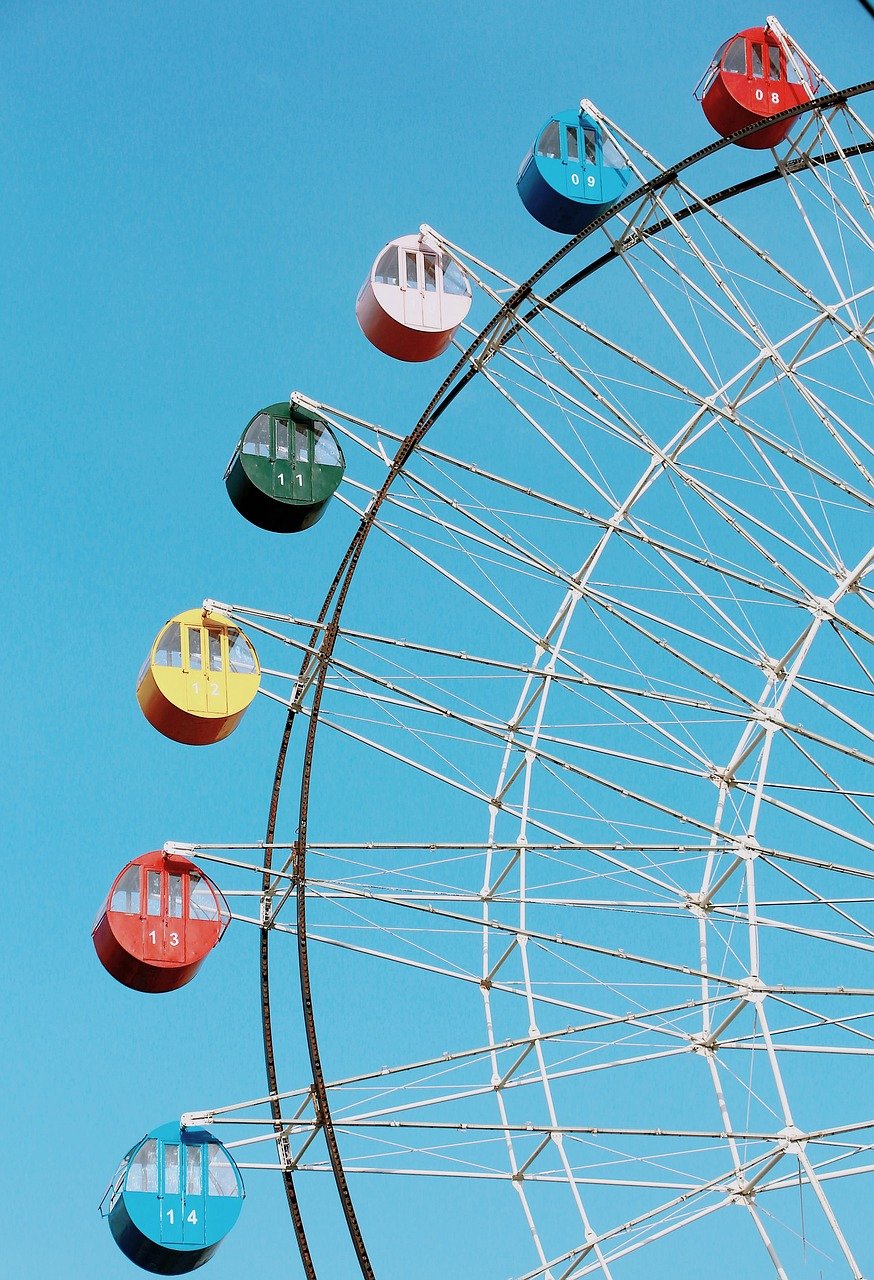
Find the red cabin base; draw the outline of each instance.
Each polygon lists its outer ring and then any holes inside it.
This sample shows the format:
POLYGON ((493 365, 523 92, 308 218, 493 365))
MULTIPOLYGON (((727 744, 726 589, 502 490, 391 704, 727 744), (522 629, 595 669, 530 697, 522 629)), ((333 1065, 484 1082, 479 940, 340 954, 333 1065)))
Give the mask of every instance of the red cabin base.
MULTIPOLYGON (((718 77, 703 98, 701 104, 706 118, 716 132, 725 137, 739 130, 766 119, 771 115, 808 101, 809 97, 800 84, 783 84, 781 97, 787 99, 772 111, 756 110, 739 102, 728 89, 723 78, 718 77)), ((796 122, 793 117, 762 128, 745 138, 737 140, 735 144, 741 148, 757 150, 774 147, 784 140, 796 122)))
POLYGON ((201 965, 202 959, 185 965, 168 961, 146 961, 133 953, 141 944, 139 935, 143 930, 130 930, 117 912, 105 912, 100 918, 92 934, 95 949, 102 964, 117 981, 134 990, 152 993, 162 993, 180 988, 192 979, 201 965))
POLYGON ((423 362, 441 355, 450 345, 455 329, 440 331, 413 328, 402 324, 388 314, 375 297, 372 288, 368 285, 363 289, 356 305, 356 316, 363 333, 377 349, 394 358, 408 362, 423 362))

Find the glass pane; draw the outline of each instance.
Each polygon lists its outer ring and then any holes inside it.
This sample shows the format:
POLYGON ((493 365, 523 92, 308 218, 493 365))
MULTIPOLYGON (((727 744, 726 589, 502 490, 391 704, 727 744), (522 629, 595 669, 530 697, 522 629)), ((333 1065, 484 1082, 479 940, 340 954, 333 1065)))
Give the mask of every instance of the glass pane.
POLYGON ((186 1152, 186 1196, 202 1195, 202 1147, 198 1145, 190 1145, 185 1148, 186 1152))
POLYGON ((253 421, 246 433, 243 444, 242 452, 258 456, 269 457, 270 448, 270 419, 266 413, 261 413, 253 421))
POLYGON ((557 121, 550 121, 543 130, 537 144, 537 154, 549 158, 560 158, 560 151, 559 128, 557 121))
POLYGON ((723 55, 728 47, 730 41, 726 40, 719 47, 715 53, 708 68, 695 90, 695 97, 700 101, 710 89, 719 71, 723 55))
POLYGON ((164 1144, 163 1150, 164 1158, 164 1181, 163 1188, 165 1193, 172 1195, 179 1195, 179 1144, 164 1144))
POLYGON ((171 874, 168 877, 168 913, 170 917, 177 918, 181 918, 183 914, 183 878, 181 875, 171 874))
POLYGON ((595 130, 587 126, 583 128, 585 152, 585 161, 589 164, 595 164, 597 160, 597 138, 595 130))
POLYGON ((436 292, 437 288, 437 260, 435 255, 429 254, 423 254, 424 274, 424 287, 426 292, 436 292))
POLYGON ((569 161, 578 161, 579 157, 578 131, 576 127, 569 126, 566 131, 567 141, 567 157, 569 161))
POLYGON ((314 461, 322 465, 343 466, 342 457, 339 445, 327 427, 323 424, 315 423, 314 428, 314 461))
POLYGON ((295 461, 306 462, 308 459, 308 438, 309 430, 307 424, 295 424, 294 435, 295 461))
POLYGON ((220 672, 222 668, 221 641, 221 633, 209 629, 208 634, 209 670, 215 672, 220 672))
POLYGON ((752 58, 752 74, 754 78, 763 78, 763 59, 762 46, 759 42, 751 44, 752 58))
POLYGON ((189 670, 202 670, 201 640, 201 633, 199 628, 196 629, 188 627, 187 631, 189 651, 189 670))
POLYGON ((148 1192, 157 1193, 157 1142, 153 1138, 144 1143, 129 1166, 126 1187, 128 1191, 148 1192))
POLYGON ((229 667, 231 672, 247 674, 255 672, 256 668, 256 662, 254 652, 246 637, 240 631, 232 630, 228 632, 229 658, 229 667))
POLYGON ((714 55, 711 66, 716 65, 719 63, 730 42, 730 39, 724 41, 719 47, 714 55))
POLYGON ((780 51, 778 47, 768 45, 769 71, 769 75, 772 80, 778 80, 781 78, 780 67, 780 51))
POLYGON ((238 1196, 239 1190, 236 1175, 228 1157, 218 1144, 211 1143, 207 1145, 208 1157, 208 1194, 215 1196, 238 1196))
POLYGON ((746 44, 742 37, 736 37, 730 45, 726 53, 723 65, 724 71, 746 74, 746 44))
POLYGON ((418 288, 417 275, 417 267, 416 258, 417 256, 415 252, 408 251, 405 253, 406 265, 406 283, 408 288, 418 288))
POLYGON ((459 296, 466 296, 469 292, 465 276, 461 268, 448 255, 444 255, 442 264, 443 274, 443 293, 459 296))
POLYGON ((161 876, 159 872, 149 871, 147 874, 147 915, 152 916, 159 916, 161 913, 161 876))
POLYGON ((181 627, 177 621, 168 625, 160 637, 156 648, 154 661, 158 665, 181 668, 182 664, 181 639, 181 627))
POLYGON ((376 282, 395 285, 399 285, 398 260, 398 247, 392 244, 383 254, 377 266, 374 278, 376 282))
POLYGON ((786 59, 786 78, 789 83, 803 83, 812 96, 815 91, 813 80, 809 67, 801 61, 796 53, 794 56, 786 59))
POLYGON ((277 460, 289 460, 289 426, 288 421, 276 420, 275 425, 276 450, 275 455, 277 460))
POLYGON ((110 906, 110 910, 133 914, 138 914, 140 909, 140 868, 136 866, 127 869, 122 875, 113 891, 110 906))
POLYGON ((606 137, 602 139, 602 160, 604 165, 611 168, 620 169, 625 167, 625 162, 621 154, 615 145, 606 137))
POLYGON ((208 920, 217 920, 219 915, 215 896, 211 888, 200 875, 192 872, 189 881, 189 915, 191 919, 208 920))

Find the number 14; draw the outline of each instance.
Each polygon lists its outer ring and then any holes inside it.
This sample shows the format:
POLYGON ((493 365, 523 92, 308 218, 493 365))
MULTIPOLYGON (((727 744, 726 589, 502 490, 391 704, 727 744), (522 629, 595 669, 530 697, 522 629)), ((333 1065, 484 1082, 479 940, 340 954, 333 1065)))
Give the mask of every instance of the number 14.
MULTIPOLYGON (((197 1217, 196 1210, 192 1209, 184 1220, 196 1226, 198 1220, 197 1217)), ((172 1209, 167 1209, 166 1216, 172 1226, 175 1222, 175 1211, 172 1209)))

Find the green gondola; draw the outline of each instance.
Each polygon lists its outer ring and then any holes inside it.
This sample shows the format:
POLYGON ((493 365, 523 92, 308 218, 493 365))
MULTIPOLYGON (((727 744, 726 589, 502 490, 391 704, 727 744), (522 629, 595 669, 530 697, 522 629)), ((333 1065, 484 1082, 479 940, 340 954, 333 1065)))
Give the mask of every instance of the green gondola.
POLYGON ((296 532, 309 528, 320 519, 327 504, 343 478, 345 462, 340 444, 325 421, 314 412, 297 403, 279 403, 258 412, 248 425, 228 465, 225 475, 226 488, 235 507, 247 520, 262 529, 278 533, 296 532))

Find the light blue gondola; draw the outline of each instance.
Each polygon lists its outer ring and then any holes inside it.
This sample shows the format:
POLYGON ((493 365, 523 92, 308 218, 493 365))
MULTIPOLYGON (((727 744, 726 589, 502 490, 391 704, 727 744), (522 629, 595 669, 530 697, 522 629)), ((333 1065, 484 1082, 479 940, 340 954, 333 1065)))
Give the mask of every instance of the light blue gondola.
POLYGON ((158 1275, 178 1275, 193 1271, 208 1260, 237 1221, 245 1192, 239 1170, 224 1146, 207 1129, 181 1129, 178 1123, 170 1123, 150 1131, 125 1155, 101 1206, 118 1247, 135 1264, 158 1275))
POLYGON ((580 106, 556 114, 549 119, 522 163, 517 180, 517 190, 528 212, 542 224, 552 230, 566 234, 576 234, 622 197, 631 179, 631 172, 617 149, 605 135, 599 123, 580 106))

